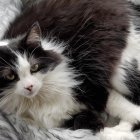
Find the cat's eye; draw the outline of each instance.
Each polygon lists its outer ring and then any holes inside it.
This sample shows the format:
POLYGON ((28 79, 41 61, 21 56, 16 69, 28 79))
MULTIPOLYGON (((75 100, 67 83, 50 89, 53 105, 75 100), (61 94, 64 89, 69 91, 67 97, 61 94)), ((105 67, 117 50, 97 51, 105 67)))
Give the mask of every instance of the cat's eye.
POLYGON ((6 80, 7 79, 11 81, 15 79, 15 75, 14 74, 10 74, 6 76, 6 80))
POLYGON ((38 71, 39 65, 37 64, 35 64, 31 66, 31 72, 35 72, 38 71))

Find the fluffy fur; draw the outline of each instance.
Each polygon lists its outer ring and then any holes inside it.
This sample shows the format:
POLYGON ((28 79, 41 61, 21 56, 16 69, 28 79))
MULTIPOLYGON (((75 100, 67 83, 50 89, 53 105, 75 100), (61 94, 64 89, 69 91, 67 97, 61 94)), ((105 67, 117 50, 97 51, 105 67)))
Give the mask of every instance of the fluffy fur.
MULTIPOLYGON (((10 66, 15 67, 14 70, 16 76, 15 80, 11 83, 5 79, 1 79, 1 86, 6 84, 7 90, 3 90, 3 94, 8 95, 5 99, 5 96, 3 97, 1 105, 7 105, 2 108, 9 112, 15 112, 20 116, 29 121, 33 122, 35 125, 47 128, 57 127, 63 124, 63 121, 70 119, 71 115, 79 112, 84 107, 77 102, 72 95, 73 91, 71 88, 78 85, 79 83, 73 79, 75 76, 72 69, 68 67, 66 58, 63 58, 63 60, 59 60, 60 58, 53 52, 49 52, 52 45, 55 49, 62 45, 56 43, 56 46, 47 40, 46 44, 45 41, 42 41, 44 46, 40 47, 39 46, 35 47, 29 47, 30 53, 28 49, 29 48, 25 49, 25 43, 19 45, 14 50, 15 44, 13 39, 7 46, 8 46, 4 52, 8 52, 10 56, 14 57, 10 61, 6 60, 7 55, 3 56, 1 60, 9 64, 10 66), (35 73, 30 73, 31 66, 33 62, 42 64, 43 68, 39 71, 35 73), (33 85, 32 92, 29 91, 25 88, 29 85, 33 85), (52 71, 49 67, 53 67, 50 65, 57 65, 52 71), (43 57, 43 53, 48 53, 46 54, 43 57), (47 51, 42 50, 42 47, 47 51), (29 55, 25 52, 28 51, 29 55), (37 58, 38 53, 39 51, 39 55, 37 58), (27 51, 22 51, 24 49, 27 51), (37 50, 37 52, 34 51, 37 50), (9 104, 6 103, 9 102, 9 104)), ((31 41, 30 34, 27 40, 28 44, 31 41)), ((5 71, 1 68, 3 75, 5 71)), ((17 39, 16 42, 17 44, 17 39)))
MULTIPOLYGON (((51 119, 54 120, 49 125, 45 120, 49 118, 50 113, 46 112, 49 111, 48 104, 44 106, 33 108, 34 104, 29 104, 28 99, 20 100, 24 97, 20 98, 18 103, 16 102, 10 106, 17 106, 19 102, 23 108, 20 111, 16 108, 17 113, 18 113, 25 118, 29 118, 36 121, 38 126, 42 120, 42 114, 46 113, 46 116, 43 122, 47 127, 57 127, 62 125, 61 119, 64 120, 70 119, 70 115, 73 119, 66 123, 68 127, 74 127, 75 129, 84 128, 89 128, 95 130, 103 127, 102 121, 98 119, 99 115, 98 114, 106 108, 107 112, 114 117, 118 117, 123 120, 127 121, 128 125, 120 123, 117 127, 117 129, 112 128, 112 129, 105 128, 100 135, 101 139, 114 139, 115 134, 117 133, 117 139, 136 139, 131 132, 132 126, 136 117, 135 112, 125 117, 122 113, 126 108, 126 106, 132 106, 131 109, 136 110, 137 106, 128 101, 131 99, 127 96, 131 93, 128 82, 131 74, 128 70, 126 73, 126 68, 131 69, 125 65, 126 60, 130 63, 132 55, 136 55, 137 49, 137 39, 132 34, 135 29, 130 24, 129 13, 127 3, 124 1, 120 1, 110 0, 106 1, 102 0, 98 1, 89 1, 85 0, 81 1, 70 0, 66 2, 62 0, 58 3, 55 1, 48 1, 43 1, 28 8, 24 11, 22 15, 17 18, 11 25, 5 36, 6 39, 13 38, 25 33, 26 34, 27 30, 36 20, 39 21, 42 30, 43 37, 46 37, 46 41, 41 40, 41 44, 46 51, 53 51, 53 58, 55 55, 61 56, 62 61, 51 70, 48 72, 47 83, 49 78, 51 79, 56 80, 52 89, 47 93, 51 92, 51 96, 54 91, 60 96, 59 90, 62 93, 69 93, 67 98, 62 97, 63 99, 57 96, 51 100, 51 119), (80 114, 81 109, 86 109, 85 106, 92 110, 89 112, 84 110, 84 113, 80 114), (108 89, 113 87, 115 90, 109 90, 110 94, 106 107, 106 103, 108 95, 108 89), (60 43, 54 42, 54 40, 59 40, 59 42, 65 42, 66 46, 60 45, 60 43), (47 9, 47 12, 42 13, 39 9, 47 9), (62 107, 64 107, 60 112, 55 111, 62 107), (57 98, 59 99, 56 106, 54 107, 57 98), (62 49, 54 48, 59 45, 62 49), (67 115, 69 111, 72 112, 67 118, 67 115), (34 113, 38 109, 39 111, 37 115, 34 113), (85 117, 88 123, 83 122, 85 117), (78 72, 78 76, 75 76, 75 72, 78 72), (126 66, 123 69, 120 65, 126 66), (93 113, 92 111, 96 111, 99 113, 93 113), (91 113, 91 118, 87 117, 91 113), (107 135, 111 132, 111 137, 107 135), (67 101, 71 102, 68 106, 67 101), (115 103, 112 99, 116 99, 115 103), (128 41, 126 40, 129 35, 128 41), (124 95, 128 100, 123 97, 124 95), (135 45, 135 48, 131 48, 135 45), (68 66, 72 66, 72 69, 68 66), (72 99, 76 99, 76 102, 72 99), (123 101, 123 103, 119 102, 123 101), (54 112, 52 112, 53 108, 54 112), (72 60, 74 61, 67 61, 72 60)), ((13 49, 14 53, 12 52, 16 57, 17 62, 23 59, 24 64, 22 69, 24 74, 29 69, 24 66, 29 63, 26 59, 27 55, 15 54, 20 50, 12 48, 16 47, 20 48, 21 47, 19 42, 22 42, 23 37, 19 37, 8 42, 8 46, 13 49)), ((38 32, 34 32, 27 34, 27 41, 23 46, 29 45, 34 46, 38 38, 38 32)), ((43 95, 43 99, 51 99, 47 97, 42 93, 38 95, 43 95)), ((20 80, 21 73, 17 72, 20 80)), ((32 77, 31 75, 25 74, 25 79, 27 76, 32 77)), ((7 100, 13 100, 13 96, 7 100)), ((19 65, 22 63, 17 63, 19 69, 19 65)), ((4 94, 4 91, 0 92, 4 94)), ((128 114, 130 108, 128 108, 128 114)))
MULTIPOLYGON (((14 37, 18 38, 10 40, 7 49, 12 48, 14 52, 7 50, 3 53, 9 52, 9 58, 11 54, 14 60, 8 61, 12 66, 15 61, 23 58, 22 53, 27 57, 26 51, 28 52, 31 49, 34 53, 39 55, 39 50, 35 48, 35 44, 41 43, 42 47, 47 51, 52 51, 54 55, 51 57, 57 56, 61 56, 62 60, 53 70, 47 72, 46 77, 47 81, 44 80, 43 85, 40 91, 45 88, 45 92, 48 87, 49 83, 51 83, 51 88, 44 93, 38 94, 45 99, 45 103, 41 98, 41 107, 30 103, 26 98, 24 99, 21 95, 19 101, 15 98, 6 98, 10 103, 10 109, 17 107, 16 112, 22 116, 30 118, 39 124, 44 120, 42 124, 46 124, 45 127, 57 127, 63 124, 60 120, 67 120, 72 114, 76 116, 71 121, 66 123, 70 127, 77 129, 81 125, 82 128, 87 128, 92 127, 93 131, 104 127, 96 112, 100 112, 104 110, 108 94, 107 88, 110 87, 109 80, 115 65, 119 59, 121 52, 125 47, 125 41, 127 36, 128 22, 128 15, 127 4, 123 1, 118 1, 110 0, 104 4, 104 9, 101 10, 100 8, 104 2, 103 0, 97 2, 84 0, 85 1, 77 1, 73 0, 67 1, 61 0, 60 4, 55 1, 43 1, 28 8, 12 23, 5 35, 6 40, 14 37), (91 117, 88 123, 83 126, 81 122, 82 120, 76 115, 81 109, 85 108, 85 106, 91 109, 91 117), (17 37, 20 34, 27 32, 27 30, 36 20, 39 22, 42 30, 42 34, 46 41, 41 40, 39 28, 36 30, 31 29, 31 30, 27 35, 27 41, 24 41, 24 37, 17 37), (55 126, 53 123, 47 125, 49 114, 51 118, 50 122, 55 122, 55 126), (43 13, 39 9, 44 9, 48 9, 43 13), (66 45, 64 45, 56 42, 65 42, 66 45), (27 50, 21 53, 21 52, 20 48, 27 50), (42 118, 39 116, 45 116, 47 117, 42 118), (19 52, 19 55, 13 54, 19 52), (12 101, 16 99, 17 103, 12 101), (39 115, 36 115, 37 110, 39 115), (117 17, 119 20, 115 21, 117 17), (24 44, 20 45, 22 41, 24 44), (78 73, 76 77, 75 72, 78 73), (53 95, 55 92, 55 99, 53 95), (55 113, 57 109, 58 114, 55 113), (54 12, 51 11, 55 8, 54 12), (109 53, 113 51, 113 54, 109 53), (53 81, 53 85, 50 81, 53 81), (64 108, 61 110, 58 108, 64 108), (95 113, 92 113, 95 109, 95 113), (34 51, 31 47, 36 50, 34 51), (60 123, 56 122, 59 120, 60 123), (51 97, 49 94, 50 91, 51 97)), ((25 67, 28 62, 25 63, 26 58, 24 58, 22 72, 25 73, 29 66, 25 67)), ((16 69, 16 73, 20 81, 23 81, 20 74, 16 69)), ((28 74, 24 74, 25 78, 32 77, 28 74)), ((84 117, 88 116, 89 112, 85 111, 84 117)), ((4 54, 3 56, 6 61, 8 57, 4 54)), ((21 84, 20 88, 25 84, 21 84)), ((39 99, 34 101, 39 102, 39 99)), ((27 81, 22 83, 28 83, 27 81)), ((9 90, 15 92, 13 90, 9 90)), ((39 77, 35 74, 39 78, 39 77)))
MULTIPOLYGON (((138 25, 135 18, 131 18, 129 33, 127 41, 127 46, 124 50, 121 57, 121 61, 118 64, 115 71, 111 81, 112 85, 115 90, 110 90, 110 93, 106 108, 108 113, 113 116, 119 118, 120 118, 124 121, 130 122, 129 123, 129 129, 132 130, 135 124, 139 124, 140 118, 139 120, 140 112, 140 108, 139 103, 140 105, 139 96, 139 42, 140 44, 139 35, 139 30, 137 25, 138 25)), ((127 132, 128 127, 123 127, 120 125, 118 125, 119 129, 124 128, 127 132)))

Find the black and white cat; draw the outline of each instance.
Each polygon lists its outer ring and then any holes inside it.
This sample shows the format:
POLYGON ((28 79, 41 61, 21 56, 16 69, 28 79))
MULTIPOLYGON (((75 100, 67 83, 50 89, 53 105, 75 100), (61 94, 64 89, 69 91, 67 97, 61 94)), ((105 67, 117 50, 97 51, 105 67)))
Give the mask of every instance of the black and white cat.
MULTIPOLYGON (((122 120, 121 124, 113 128, 106 128, 99 134, 102 139, 120 139, 125 138, 131 140, 135 138, 131 132, 133 125, 139 121, 140 111, 140 107, 129 101, 135 91, 131 91, 131 86, 136 73, 132 73, 135 69, 139 74, 138 67, 138 58, 136 54, 139 53, 139 37, 131 23, 130 12, 130 7, 126 1, 118 0, 91 0, 59 0, 59 2, 55 0, 43 0, 38 3, 28 7, 17 18, 10 26, 1 44, 0 51, 0 79, 1 105, 5 111, 15 112, 18 116, 22 117, 31 123, 38 126, 47 128, 62 127, 66 127, 74 129, 86 128, 98 131, 104 127, 100 114, 106 110, 109 114, 122 120)), ((139 96, 138 92, 135 92, 135 95, 139 96)), ((137 90, 137 86, 133 89, 137 90)))

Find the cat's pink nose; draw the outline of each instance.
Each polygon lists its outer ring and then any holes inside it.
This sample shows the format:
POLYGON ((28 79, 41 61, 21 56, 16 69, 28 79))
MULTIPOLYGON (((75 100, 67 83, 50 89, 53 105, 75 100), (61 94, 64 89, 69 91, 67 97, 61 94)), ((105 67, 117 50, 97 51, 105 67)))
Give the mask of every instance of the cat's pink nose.
POLYGON ((28 85, 30 86, 25 87, 25 89, 31 92, 33 87, 33 85, 28 85))

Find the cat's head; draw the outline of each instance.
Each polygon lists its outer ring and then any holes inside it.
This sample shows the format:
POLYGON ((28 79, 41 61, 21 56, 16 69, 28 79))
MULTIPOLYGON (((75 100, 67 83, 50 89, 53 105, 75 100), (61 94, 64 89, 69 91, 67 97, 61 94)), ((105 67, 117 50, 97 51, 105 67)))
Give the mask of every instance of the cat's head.
MULTIPOLYGON (((41 30, 38 23, 35 23, 29 30, 27 34, 21 37, 7 41, 7 44, 3 44, 0 48, 0 94, 1 96, 5 96, 7 94, 15 94, 23 96, 29 98, 36 96, 39 92, 43 86, 47 73, 54 71, 55 68, 61 63, 62 59, 60 54, 50 49, 46 50, 44 49, 42 45, 41 30)), ((49 42, 45 44, 47 49, 47 44, 51 49, 50 45, 53 45, 53 43, 49 42)))

